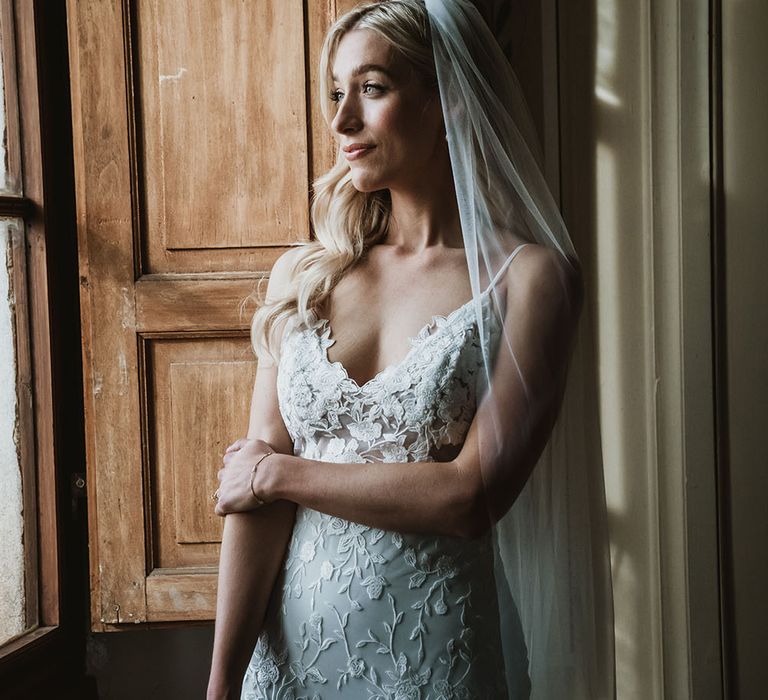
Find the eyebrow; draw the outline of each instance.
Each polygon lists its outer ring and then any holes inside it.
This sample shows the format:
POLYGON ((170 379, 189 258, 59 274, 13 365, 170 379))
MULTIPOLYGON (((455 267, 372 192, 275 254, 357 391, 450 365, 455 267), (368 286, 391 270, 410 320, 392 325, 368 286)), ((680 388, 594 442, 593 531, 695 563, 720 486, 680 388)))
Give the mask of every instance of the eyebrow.
MULTIPOLYGON (((351 74, 351 77, 355 77, 365 73, 374 71, 383 73, 392 79, 394 77, 391 71, 383 65, 371 63, 366 64, 362 64, 354 68, 351 74)), ((334 81, 339 81, 335 74, 331 76, 334 81)))

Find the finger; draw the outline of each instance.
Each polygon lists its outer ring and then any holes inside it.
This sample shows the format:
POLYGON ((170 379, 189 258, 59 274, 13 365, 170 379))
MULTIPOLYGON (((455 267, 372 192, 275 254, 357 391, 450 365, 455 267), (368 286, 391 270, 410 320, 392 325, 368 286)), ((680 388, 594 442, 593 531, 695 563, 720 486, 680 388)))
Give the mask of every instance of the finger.
POLYGON ((240 438, 226 448, 225 454, 241 449, 247 442, 247 438, 240 438))
POLYGON ((235 449, 225 452, 223 456, 222 455, 222 460, 225 464, 235 458, 239 455, 243 448, 239 447, 240 448, 235 449))
POLYGON ((225 453, 222 458, 222 461, 225 467, 226 466, 240 455, 240 450, 236 450, 238 451, 234 451, 227 453, 225 453))

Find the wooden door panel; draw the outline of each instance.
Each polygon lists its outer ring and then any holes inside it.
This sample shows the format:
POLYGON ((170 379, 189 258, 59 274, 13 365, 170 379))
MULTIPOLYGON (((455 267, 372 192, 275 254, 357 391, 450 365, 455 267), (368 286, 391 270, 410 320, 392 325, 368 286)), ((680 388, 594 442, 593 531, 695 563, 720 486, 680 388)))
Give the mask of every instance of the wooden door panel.
POLYGON ((198 337, 182 334, 176 337, 144 337, 149 421, 149 478, 151 483, 153 524, 151 534, 153 546, 149 569, 216 566, 223 521, 213 513, 213 502, 209 499, 217 485, 216 473, 221 468, 221 457, 228 443, 245 434, 248 420, 249 396, 256 367, 247 337, 240 335, 225 337, 198 337))
POLYGON ((178 572, 167 569, 154 570, 146 579, 146 622, 177 622, 191 620, 212 620, 215 616, 216 604, 217 572, 215 567, 208 567, 193 571, 189 569, 178 572))
POLYGON ((299 108, 305 104, 305 68, 302 0, 238 3, 229 0, 176 2, 137 0, 133 18, 136 51, 133 56, 139 136, 137 157, 143 195, 142 243, 145 254, 141 272, 233 271, 254 269, 254 263, 272 262, 251 249, 289 245, 309 237, 308 210, 307 111, 299 108))
POLYGON ((136 330, 140 332, 160 332, 170 329, 177 331, 223 330, 246 327, 250 322, 251 317, 256 308, 256 298, 259 292, 264 290, 266 280, 261 276, 245 275, 241 277, 230 275, 226 277, 201 275, 190 278, 160 275, 156 276, 144 276, 137 281, 134 288, 136 316, 136 330))

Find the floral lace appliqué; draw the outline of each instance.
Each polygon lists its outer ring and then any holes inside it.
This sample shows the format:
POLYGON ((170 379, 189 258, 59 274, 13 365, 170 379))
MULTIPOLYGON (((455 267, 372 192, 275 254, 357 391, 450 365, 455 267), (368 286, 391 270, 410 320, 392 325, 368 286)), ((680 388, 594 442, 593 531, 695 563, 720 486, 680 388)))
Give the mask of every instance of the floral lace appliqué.
MULTIPOLYGON (((243 682, 243 700, 326 700, 340 698, 371 700, 463 700, 507 697, 501 658, 491 536, 469 541, 448 537, 388 532, 299 507, 285 562, 273 594, 264 625, 243 682)), ((441 446, 462 444, 476 409, 482 364, 474 307, 469 303, 445 317, 436 316, 411 340, 411 348, 402 361, 385 369, 360 386, 350 378, 341 363, 329 361, 327 349, 333 342, 328 321, 316 319, 307 327, 291 329, 284 338, 277 380, 279 405, 297 455, 312 459, 348 464, 428 461, 441 446)))

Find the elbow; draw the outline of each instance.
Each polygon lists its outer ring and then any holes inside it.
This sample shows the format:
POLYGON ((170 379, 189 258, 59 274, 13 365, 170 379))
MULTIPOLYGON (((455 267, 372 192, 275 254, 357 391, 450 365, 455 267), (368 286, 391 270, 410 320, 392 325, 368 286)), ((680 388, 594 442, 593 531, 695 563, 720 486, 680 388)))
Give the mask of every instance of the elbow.
POLYGON ((458 487, 454 493, 452 502, 449 506, 449 512, 453 515, 448 519, 451 524, 450 534, 465 540, 474 540, 486 534, 491 528, 494 522, 491 514, 489 501, 480 476, 476 475, 470 477, 462 476, 459 472, 458 487))

